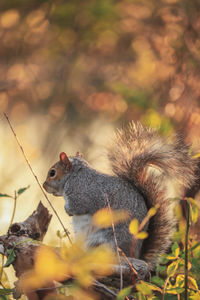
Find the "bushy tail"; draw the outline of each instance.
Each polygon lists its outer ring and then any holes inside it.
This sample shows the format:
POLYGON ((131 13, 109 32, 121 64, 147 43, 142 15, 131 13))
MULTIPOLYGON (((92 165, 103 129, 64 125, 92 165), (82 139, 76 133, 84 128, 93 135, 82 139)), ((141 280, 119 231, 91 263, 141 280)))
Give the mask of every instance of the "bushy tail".
POLYGON ((116 140, 109 152, 109 158, 111 162, 114 173, 118 176, 132 182, 141 192, 144 196, 147 203, 148 209, 157 204, 159 205, 158 211, 154 217, 150 219, 149 230, 148 228, 149 237, 143 242, 143 257, 149 264, 152 269, 153 269, 158 259, 159 254, 164 253, 169 247, 175 224, 175 219, 173 215, 173 206, 165 191, 164 179, 169 178, 173 181, 178 180, 184 187, 189 187, 195 180, 194 172, 196 163, 188 153, 188 147, 178 138, 172 140, 164 138, 158 135, 156 131, 150 128, 144 127, 139 123, 130 123, 128 127, 117 132, 116 136, 116 140), (155 169, 159 169, 160 173, 153 171, 155 169))

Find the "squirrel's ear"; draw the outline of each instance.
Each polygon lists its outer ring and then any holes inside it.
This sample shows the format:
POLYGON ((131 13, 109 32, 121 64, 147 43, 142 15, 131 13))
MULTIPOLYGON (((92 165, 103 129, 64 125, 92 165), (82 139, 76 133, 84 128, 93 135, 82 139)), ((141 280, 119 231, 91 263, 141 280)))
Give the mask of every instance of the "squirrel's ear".
POLYGON ((72 166, 72 164, 67 156, 65 152, 61 152, 60 155, 60 161, 65 165, 66 165, 67 170, 70 171, 72 166))

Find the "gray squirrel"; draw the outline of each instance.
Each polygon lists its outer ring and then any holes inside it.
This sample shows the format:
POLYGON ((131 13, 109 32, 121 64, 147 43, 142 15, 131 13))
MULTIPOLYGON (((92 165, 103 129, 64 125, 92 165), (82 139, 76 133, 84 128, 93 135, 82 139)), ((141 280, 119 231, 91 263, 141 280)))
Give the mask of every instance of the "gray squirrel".
POLYGON ((114 175, 110 175, 102 173, 94 169, 78 154, 72 157, 68 157, 63 151, 60 155, 60 160, 51 167, 47 175, 46 180, 43 185, 44 189, 55 196, 63 196, 65 200, 65 209, 67 213, 72 219, 75 235, 80 235, 85 234, 86 238, 86 243, 88 247, 98 246, 103 243, 107 243, 111 245, 113 249, 116 249, 112 227, 106 228, 94 229, 91 221, 94 214, 100 209, 108 206, 108 200, 113 210, 123 209, 128 211, 131 218, 125 222, 115 224, 115 231, 118 247, 122 249, 125 254, 129 257, 133 238, 129 231, 129 224, 131 219, 137 218, 140 224, 150 208, 158 205, 157 213, 153 216, 145 226, 144 230, 148 231, 148 238, 143 241, 138 239, 135 244, 134 253, 134 257, 142 259, 146 261, 151 269, 154 269, 160 254, 166 252, 170 244, 175 224, 175 218, 173 214, 173 202, 168 198, 165 182, 169 178, 172 182, 177 181, 184 187, 188 187, 195 181, 195 161, 189 153, 189 149, 181 140, 176 137, 172 140, 168 138, 161 137, 156 131, 151 128, 145 127, 138 123, 131 122, 127 127, 118 131, 109 150, 108 155, 114 175))

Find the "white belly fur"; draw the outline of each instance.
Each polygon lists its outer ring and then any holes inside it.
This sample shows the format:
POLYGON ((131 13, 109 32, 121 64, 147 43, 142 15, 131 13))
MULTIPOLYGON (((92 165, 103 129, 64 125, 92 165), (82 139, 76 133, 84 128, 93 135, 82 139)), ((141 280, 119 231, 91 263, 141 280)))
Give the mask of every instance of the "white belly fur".
POLYGON ((91 229, 92 225, 92 216, 88 214, 84 214, 86 215, 74 215, 72 218, 72 223, 74 231, 75 239, 78 235, 79 236, 84 234, 87 237, 88 234, 91 229))
POLYGON ((72 218, 72 223, 74 231, 74 234, 75 240, 84 239, 84 245, 86 249, 92 246, 98 245, 106 243, 112 245, 110 246, 114 248, 114 244, 112 240, 112 239, 108 241, 105 237, 102 231, 97 229, 92 223, 92 216, 87 214, 83 215, 74 215, 72 218))

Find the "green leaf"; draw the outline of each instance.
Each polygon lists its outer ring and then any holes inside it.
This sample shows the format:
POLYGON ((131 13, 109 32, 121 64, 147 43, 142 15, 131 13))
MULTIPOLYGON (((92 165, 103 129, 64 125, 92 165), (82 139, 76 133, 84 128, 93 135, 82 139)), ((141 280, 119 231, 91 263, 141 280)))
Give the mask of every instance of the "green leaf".
POLYGON ((174 274, 178 267, 179 263, 178 261, 175 261, 171 263, 167 268, 167 272, 168 276, 172 276, 174 274))
POLYGON ((156 270, 158 273, 162 273, 166 272, 167 266, 158 265, 156 266, 156 270))
POLYGON ((135 293, 134 293, 133 297, 134 295, 134 299, 141 300, 146 300, 147 298, 139 292, 135 293))
POLYGON ((174 287, 176 288, 169 288, 164 291, 169 294, 173 294, 176 295, 184 292, 184 288, 178 287, 174 287))
POLYGON ((17 192, 17 194, 20 195, 27 190, 30 186, 26 186, 28 187, 20 188, 17 192))
POLYGON ((9 300, 8 295, 1 295, 0 298, 2 300, 9 300))
POLYGON ((170 253, 170 254, 166 256, 168 260, 174 260, 178 258, 180 253, 180 249, 179 246, 177 242, 175 242, 172 246, 172 253, 170 253))
POLYGON ((141 293, 143 294, 141 295, 147 296, 151 296, 153 295, 152 290, 152 288, 147 285, 146 282, 141 281, 141 283, 137 284, 136 285, 137 290, 141 293))
POLYGON ((180 248, 179 247, 178 243, 177 242, 173 242, 175 243, 172 245, 172 252, 175 256, 176 249, 180 248))
POLYGON ((57 230, 56 233, 57 237, 61 239, 62 237, 60 230, 57 230))
POLYGON ((12 293, 13 293, 13 289, 7 288, 3 288, 5 289, 0 289, 0 296, 4 295, 8 295, 12 293))
POLYGON ((8 255, 6 263, 5 262, 4 267, 9 267, 11 263, 12 264, 13 263, 16 257, 16 252, 15 254, 14 248, 7 250, 8 255))
POLYGON ((199 217, 199 208, 198 207, 194 205, 190 211, 190 216, 193 224, 195 224, 197 221, 199 217))
POLYGON ((145 282, 145 285, 151 289, 153 291, 157 291, 162 292, 162 290, 160 289, 161 288, 151 283, 147 282, 145 282))
POLYGON ((123 288, 118 294, 117 296, 117 300, 124 300, 126 296, 130 295, 132 290, 132 289, 131 285, 130 287, 123 288))
POLYGON ((0 197, 6 197, 13 198, 13 197, 7 194, 4 194, 0 193, 0 197))
POLYGON ((151 278, 151 282, 155 284, 160 287, 163 287, 164 285, 164 280, 161 278, 157 276, 154 276, 151 278))
POLYGON ((159 260, 160 264, 160 265, 164 265, 168 263, 170 261, 167 259, 167 255, 163 254, 160 258, 159 260))
POLYGON ((198 243, 195 243, 193 247, 191 247, 191 251, 193 251, 195 249, 200 246, 200 242, 196 242, 198 243))
POLYGON ((167 294, 165 294, 164 299, 165 300, 177 300, 177 295, 167 294))

